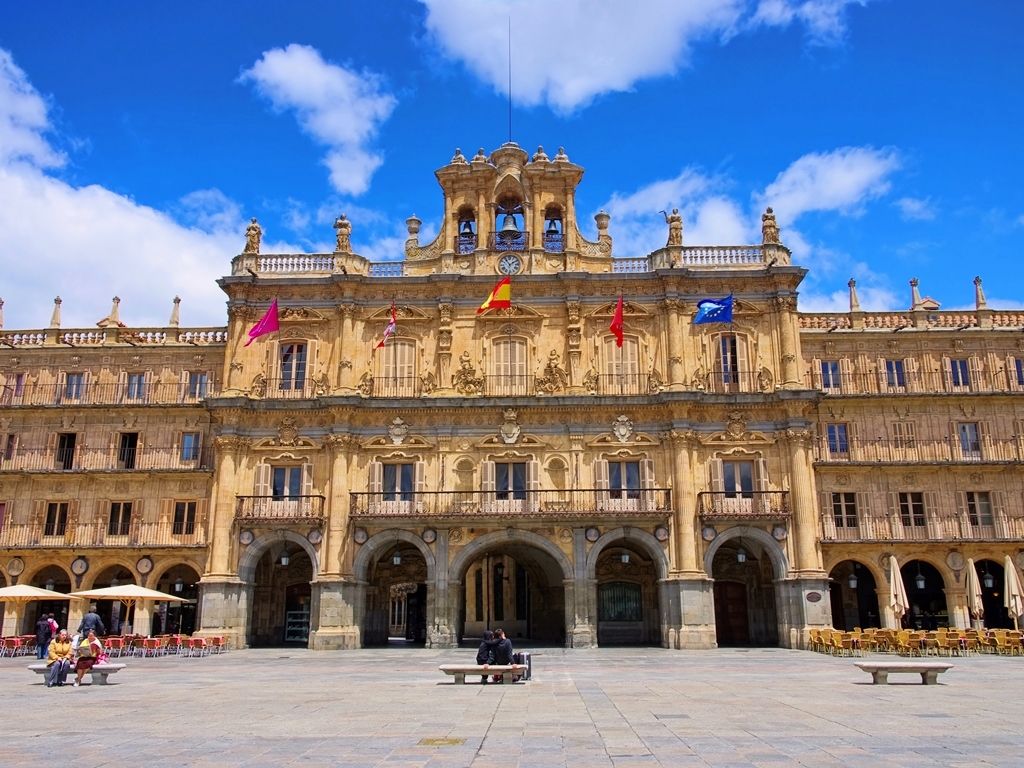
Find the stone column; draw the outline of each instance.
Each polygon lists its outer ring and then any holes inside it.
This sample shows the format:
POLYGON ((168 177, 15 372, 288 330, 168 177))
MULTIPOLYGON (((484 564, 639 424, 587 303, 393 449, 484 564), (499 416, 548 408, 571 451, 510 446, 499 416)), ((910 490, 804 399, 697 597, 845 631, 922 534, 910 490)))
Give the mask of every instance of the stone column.
MULTIPOLYGON (((70 600, 68 609, 67 626, 69 633, 73 635, 79 626, 89 605, 89 601, 83 600, 70 600)), ((4 635, 8 634, 5 627, 3 633, 4 635)), ((8 610, 12 610, 9 606, 8 610)))
POLYGON ((337 382, 338 394, 351 394, 354 390, 355 385, 354 372, 354 361, 346 349, 354 348, 355 343, 354 332, 354 316, 356 309, 355 303, 345 303, 338 306, 343 315, 340 338, 336 342, 337 349, 341 350, 341 357, 338 363, 337 382))
POLYGON ((140 600, 135 604, 132 624, 133 632, 148 636, 151 634, 152 624, 152 614, 153 602, 145 600, 140 600))
POLYGON ((233 435, 215 437, 214 441, 217 470, 211 506, 210 535, 212 548, 206 576, 233 576, 235 569, 229 561, 232 549, 232 537, 236 503, 237 475, 242 453, 248 445, 249 440, 233 435))
POLYGON ((882 628, 895 629, 899 629, 899 623, 896 619, 892 608, 889 604, 889 586, 887 582, 885 586, 876 588, 876 592, 879 608, 879 617, 882 628))
POLYGON ((952 625, 959 629, 967 629, 971 628, 971 621, 970 612, 967 603, 966 588, 958 586, 944 589, 949 617, 952 625))
POLYGON ((673 569, 681 571, 691 577, 706 578, 702 568, 698 566, 697 527, 697 497, 692 475, 690 445, 698 438, 692 430, 671 432, 674 452, 674 471, 673 494, 678 561, 672 563, 673 569))
POLYGON ((357 441, 352 436, 331 434, 323 441, 331 453, 331 475, 325 491, 328 502, 327 518, 322 549, 323 561, 322 576, 340 576, 348 541, 346 535, 349 520, 348 497, 348 454, 357 441))
POLYGON ((452 605, 452 596, 448 580, 449 544, 449 528, 436 530, 434 584, 428 584, 428 604, 427 613, 428 627, 427 648, 458 648, 458 604, 452 605))
POLYGON ((800 380, 799 367, 799 339, 798 318, 796 314, 797 302, 795 297, 777 297, 775 303, 778 310, 780 336, 781 368, 781 384, 784 389, 798 389, 803 386, 800 380))
POLYGON ((677 391, 685 389, 686 384, 684 380, 685 374, 683 366, 683 336, 681 315, 682 303, 679 299, 667 299, 664 303, 668 311, 669 356, 668 360, 669 364, 668 378, 670 391, 677 391))
POLYGON ((563 581, 565 593, 566 647, 577 648, 597 647, 597 582, 588 578, 587 567, 587 544, 584 527, 575 527, 573 531, 573 557, 574 579, 563 581))
POLYGON ((812 457, 810 449, 812 434, 809 430, 789 429, 785 434, 789 449, 790 477, 790 505, 795 536, 795 570, 801 575, 812 577, 825 577, 819 544, 820 532, 818 528, 819 518, 816 508, 815 483, 812 466, 812 457))
POLYGON ((25 614, 25 603, 18 604, 11 602, 6 602, 3 617, 3 627, 2 632, 3 636, 15 636, 23 634, 21 630, 22 621, 25 614))

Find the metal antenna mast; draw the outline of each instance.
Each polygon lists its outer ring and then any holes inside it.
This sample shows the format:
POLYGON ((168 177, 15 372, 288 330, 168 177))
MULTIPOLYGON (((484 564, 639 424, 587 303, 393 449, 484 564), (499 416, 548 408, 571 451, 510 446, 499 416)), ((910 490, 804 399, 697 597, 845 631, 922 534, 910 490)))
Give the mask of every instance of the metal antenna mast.
POLYGON ((508 93, 509 143, 512 143, 512 78, 511 55, 511 18, 509 15, 508 20, 508 93))

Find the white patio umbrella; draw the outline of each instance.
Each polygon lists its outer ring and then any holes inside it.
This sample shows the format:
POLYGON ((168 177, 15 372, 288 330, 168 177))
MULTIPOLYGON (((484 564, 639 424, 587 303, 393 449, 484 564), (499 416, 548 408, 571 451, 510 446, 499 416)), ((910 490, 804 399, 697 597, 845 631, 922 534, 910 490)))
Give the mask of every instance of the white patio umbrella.
POLYGON ((902 618, 910 608, 910 604, 907 595, 901 572, 895 556, 890 556, 890 595, 889 604, 893 611, 897 622, 897 626, 900 626, 902 618))
POLYGON ((94 600, 117 600, 126 605, 126 613, 135 604, 140 601, 156 601, 183 602, 187 600, 169 594, 132 584, 126 584, 110 587, 71 593, 72 597, 94 600))
POLYGON ((0 589, 0 603, 9 602, 16 605, 23 605, 29 602, 44 600, 55 600, 72 599, 74 596, 29 585, 18 584, 0 589))
POLYGON ((981 586, 973 559, 969 557, 967 564, 965 581, 967 605, 972 619, 982 619, 984 614, 984 609, 981 586))
POLYGON ((1014 620, 1016 629, 1018 627, 1018 620, 1024 613, 1024 592, 1016 569, 1010 557, 1006 556, 1004 562, 1004 605, 1014 620))

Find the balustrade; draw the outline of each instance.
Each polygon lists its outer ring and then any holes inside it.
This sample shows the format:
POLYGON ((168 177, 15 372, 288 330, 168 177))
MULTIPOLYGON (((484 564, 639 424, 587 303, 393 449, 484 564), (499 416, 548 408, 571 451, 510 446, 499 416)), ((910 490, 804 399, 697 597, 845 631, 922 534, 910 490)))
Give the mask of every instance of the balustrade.
POLYGON ((959 435, 951 435, 939 440, 925 440, 916 438, 908 438, 893 440, 883 438, 869 439, 842 437, 829 438, 823 437, 815 442, 814 455, 816 462, 831 464, 853 463, 886 464, 969 463, 989 463, 1016 462, 1024 460, 1024 439, 996 439, 981 437, 975 442, 961 439, 959 435))
POLYGON ((237 496, 235 519, 256 523, 265 522, 319 521, 323 519, 325 497, 318 495, 298 496, 237 496))
POLYGON ((24 448, 19 445, 9 452, 0 452, 0 472, 108 472, 131 471, 211 471, 213 455, 211 449, 195 450, 188 447, 161 447, 139 446, 135 448, 123 448, 116 446, 112 448, 94 449, 81 445, 75 446, 73 453, 64 456, 59 449, 33 448, 24 448))
POLYGON ((216 383, 204 377, 184 382, 167 383, 157 382, 107 383, 103 384, 82 380, 64 382, 7 384, 0 387, 0 407, 27 406, 157 405, 196 404, 218 393, 216 383))
POLYGON ((791 514, 788 497, 788 491, 750 491, 722 492, 714 491, 698 493, 698 510, 701 517, 706 520, 781 520, 789 518, 791 514))
POLYGON ((973 520, 968 516, 961 518, 955 515, 927 513, 924 519, 900 516, 862 514, 835 516, 826 510, 822 512, 823 541, 948 541, 971 540, 1017 540, 1024 536, 1024 519, 1018 515, 996 516, 985 524, 977 518, 973 520))
POLYGON ((69 523, 63 532, 57 535, 47 535, 44 524, 16 524, 8 522, 0 530, 0 547, 23 548, 58 548, 73 547, 77 549, 89 547, 108 548, 136 547, 205 547, 208 542, 205 517, 199 514, 192 523, 170 520, 133 522, 127 535, 111 534, 107 521, 102 519, 73 525, 69 523))

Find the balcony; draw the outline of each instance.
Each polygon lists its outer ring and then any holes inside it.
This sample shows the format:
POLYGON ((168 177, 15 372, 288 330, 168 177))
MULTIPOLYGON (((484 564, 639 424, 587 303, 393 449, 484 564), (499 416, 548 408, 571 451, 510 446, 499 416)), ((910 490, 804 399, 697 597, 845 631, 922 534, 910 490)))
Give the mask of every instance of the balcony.
POLYGON ((645 395, 658 393, 661 383, 656 381, 648 374, 600 374, 594 379, 585 381, 585 385, 594 385, 591 389, 596 395, 645 395))
POLYGON ((207 546, 206 522, 202 515, 198 515, 191 523, 187 521, 139 522, 133 521, 127 534, 122 535, 111 533, 107 520, 74 524, 70 522, 62 529, 52 528, 48 531, 43 524, 18 524, 8 523, 0 532, 0 547, 21 548, 82 548, 91 547, 110 548, 139 547, 203 547, 207 546))
POLYGON ((360 382, 359 389, 360 393, 367 397, 400 398, 419 397, 423 391, 423 384, 420 378, 416 376, 400 377, 367 377, 360 382))
POLYGON ((530 233, 527 231, 518 231, 514 233, 503 234, 498 232, 489 233, 488 238, 488 249, 494 251, 504 251, 521 252, 529 249, 530 239, 530 233))
POLYGON ((804 377, 808 388, 818 389, 829 395, 858 396, 875 395, 930 394, 956 394, 998 392, 1015 392, 1024 391, 1024 385, 1019 384, 1015 370, 1008 372, 1002 371, 994 372, 973 370, 967 378, 958 383, 945 371, 911 371, 904 370, 891 372, 845 373, 823 377, 820 372, 812 371, 804 377))
POLYGON ((875 515, 838 516, 825 512, 822 516, 823 540, 848 542, 867 541, 940 541, 981 540, 1018 540, 1024 536, 1024 517, 995 515, 990 517, 941 515, 927 514, 923 517, 875 515))
POLYGON ((93 450, 77 445, 74 450, 62 452, 58 449, 24 449, 19 447, 10 454, 0 453, 0 472, 21 472, 36 473, 163 471, 180 472, 211 471, 213 464, 212 449, 193 451, 179 447, 160 448, 156 447, 93 450))
POLYGON ((535 388, 534 377, 530 375, 485 375, 484 380, 483 395, 492 397, 527 396, 535 394, 535 388))
POLYGON ((237 496, 235 520, 256 524, 289 523, 297 522, 318 523, 323 521, 325 496, 317 495, 280 497, 272 496, 237 496))
POLYGON ((350 517, 355 518, 454 518, 459 519, 508 518, 591 519, 595 517, 663 519, 671 513, 671 490, 653 488, 638 490, 547 490, 506 492, 476 491, 451 491, 389 494, 373 493, 350 493, 350 517))
POLYGON ((543 236, 543 251, 550 253, 563 253, 565 250, 565 234, 558 232, 554 232, 550 233, 546 232, 543 236))
POLYGON ((706 521, 770 521, 785 520, 792 516, 788 501, 788 491, 715 492, 702 492, 698 494, 698 508, 700 516, 706 521))
POLYGON ((312 379, 302 376, 288 378, 266 379, 259 377, 250 390, 250 395, 255 398, 264 399, 308 399, 329 394, 327 390, 312 379))
POLYGON ((707 392, 718 394, 753 393, 768 390, 771 383, 761 379, 758 373, 753 371, 727 370, 712 370, 707 375, 703 382, 704 387, 707 392))
POLYGON ((985 438, 975 441, 961 441, 959 436, 950 436, 938 441, 928 441, 916 439, 890 440, 885 439, 865 440, 861 439, 833 440, 822 438, 815 443, 814 460, 822 464, 952 464, 1010 463, 1024 460, 1024 437, 1007 440, 996 440, 985 438))
POLYGON ((141 406, 150 405, 195 405, 216 394, 217 389, 211 382, 183 383, 96 384, 87 382, 9 385, 0 386, 0 407, 39 406, 70 407, 105 405, 141 406))
POLYGON ((460 234, 455 236, 453 249, 456 254, 461 255, 473 254, 477 246, 478 239, 476 233, 469 233, 467 234, 460 234))

